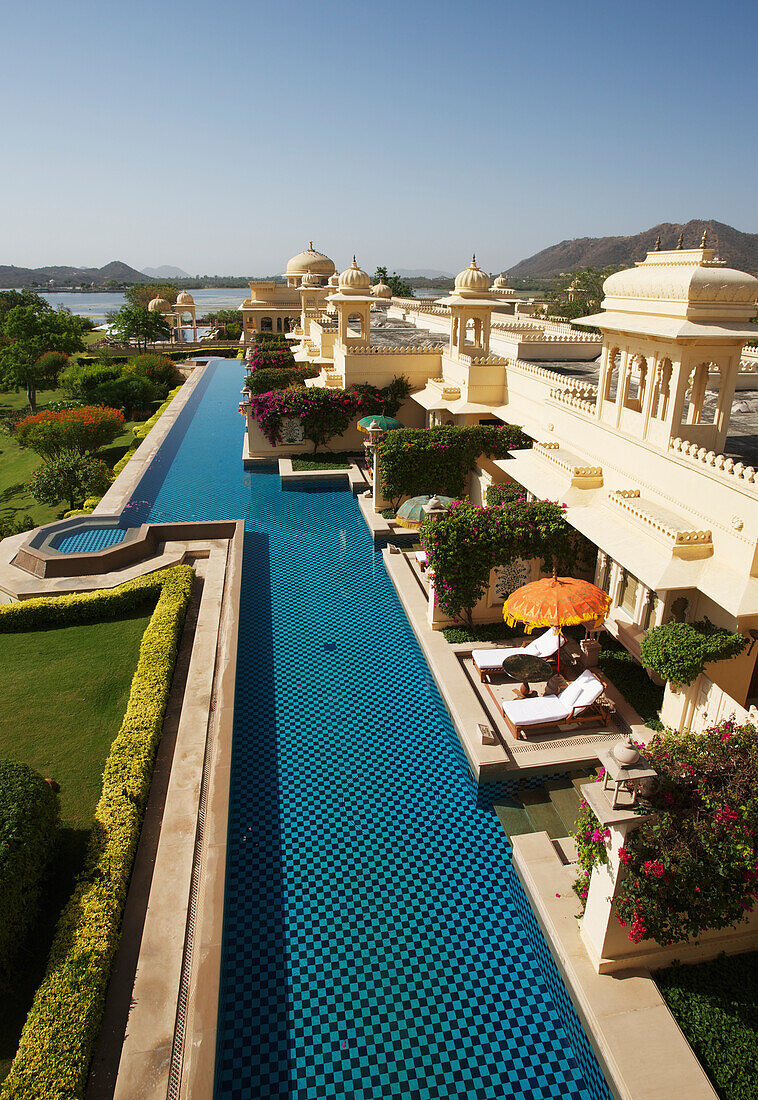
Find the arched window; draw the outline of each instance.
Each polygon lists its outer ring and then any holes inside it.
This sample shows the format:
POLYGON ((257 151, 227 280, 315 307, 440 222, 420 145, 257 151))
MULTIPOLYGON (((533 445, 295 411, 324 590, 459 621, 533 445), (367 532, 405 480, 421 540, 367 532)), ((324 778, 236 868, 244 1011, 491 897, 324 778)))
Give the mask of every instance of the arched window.
POLYGON ((276 326, 277 332, 281 333, 282 329, 282 321, 281 317, 278 317, 276 326))
POLYGON ((621 358, 621 352, 619 348, 615 347, 609 352, 606 370, 606 377, 604 395, 605 400, 612 403, 615 402, 619 381, 619 373, 621 358))
POLYGON ((272 317, 262 317, 260 324, 260 332, 272 332, 273 330, 272 317))
POLYGON ((635 355, 627 367, 626 388, 624 399, 624 406, 638 412, 642 410, 647 376, 647 360, 641 355, 635 355))
POLYGON ((347 323, 348 327, 348 335, 351 337, 362 337, 363 333, 363 322, 361 314, 357 313, 349 314, 347 323))
POLYGON ((668 412, 672 371, 672 364, 670 358, 665 358, 659 362, 656 370, 655 383, 651 407, 651 414, 654 419, 665 420, 668 412))
POLYGON ((710 364, 706 363, 700 363, 690 372, 688 388, 685 393, 681 422, 693 425, 714 422, 717 407, 716 402, 713 398, 706 399, 706 393, 710 364))

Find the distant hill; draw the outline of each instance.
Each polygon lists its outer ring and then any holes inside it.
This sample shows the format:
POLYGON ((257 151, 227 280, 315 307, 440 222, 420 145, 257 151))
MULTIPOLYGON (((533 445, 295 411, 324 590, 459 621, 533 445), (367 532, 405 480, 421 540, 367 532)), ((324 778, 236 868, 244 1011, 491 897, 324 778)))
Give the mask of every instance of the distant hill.
POLYGON ((683 247, 690 248, 699 246, 704 230, 708 232, 708 246, 716 249, 716 255, 732 267, 750 272, 758 272, 758 234, 745 233, 718 221, 692 220, 685 224, 662 223, 634 236, 621 237, 581 238, 565 241, 543 250, 509 268, 509 274, 517 277, 550 276, 587 267, 602 268, 608 266, 626 267, 645 257, 647 251, 653 248, 659 234, 662 249, 675 249, 680 233, 684 233, 683 247))
POLYGON ((33 269, 0 264, 0 288, 21 288, 34 286, 45 287, 52 281, 56 290, 68 287, 85 286, 92 284, 102 288, 110 279, 120 284, 134 284, 150 282, 151 277, 120 261, 113 261, 100 268, 82 268, 59 266, 44 267, 33 269))
POLYGON ((152 278, 190 278, 189 274, 177 267, 169 265, 163 265, 155 268, 150 267, 142 269, 144 274, 152 278))
POLYGON ((395 273, 401 277, 410 278, 428 278, 432 279, 437 278, 454 278, 453 274, 436 269, 400 269, 395 273))

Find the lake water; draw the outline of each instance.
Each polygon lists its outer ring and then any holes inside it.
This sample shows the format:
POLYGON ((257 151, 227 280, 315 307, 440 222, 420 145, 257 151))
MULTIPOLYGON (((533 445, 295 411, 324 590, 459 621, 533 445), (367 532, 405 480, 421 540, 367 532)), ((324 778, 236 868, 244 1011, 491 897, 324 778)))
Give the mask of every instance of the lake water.
MULTIPOLYGON (((53 292, 40 292, 40 296, 47 301, 55 308, 64 307, 73 313, 90 318, 98 324, 103 322, 110 313, 118 311, 125 303, 126 299, 123 293, 89 293, 53 292)), ((211 309, 233 309, 238 307, 250 293, 244 288, 221 287, 194 290, 190 292, 196 304, 198 317, 204 314, 211 309)))
MULTIPOLYGON (((124 293, 89 293, 53 292, 39 292, 41 297, 47 301, 55 308, 64 307, 73 313, 87 317, 99 324, 106 320, 107 315, 120 309, 125 303, 124 293)), ((196 304, 199 317, 211 309, 236 309, 248 295, 245 288, 220 287, 194 290, 190 292, 196 304)), ((417 297, 438 297, 448 292, 423 289, 414 292, 417 297)))

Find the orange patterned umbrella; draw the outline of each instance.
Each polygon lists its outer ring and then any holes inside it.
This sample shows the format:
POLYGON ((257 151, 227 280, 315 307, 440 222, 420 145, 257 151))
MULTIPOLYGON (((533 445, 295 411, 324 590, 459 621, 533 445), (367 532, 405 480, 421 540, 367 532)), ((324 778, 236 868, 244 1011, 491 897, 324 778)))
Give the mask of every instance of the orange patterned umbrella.
POLYGON ((553 627, 558 634, 562 627, 596 620, 600 622, 605 618, 611 602, 608 594, 592 583, 568 577, 557 577, 554 572, 552 577, 529 583, 516 590, 509 596, 504 605, 504 619, 510 626, 522 621, 528 634, 534 627, 553 627))

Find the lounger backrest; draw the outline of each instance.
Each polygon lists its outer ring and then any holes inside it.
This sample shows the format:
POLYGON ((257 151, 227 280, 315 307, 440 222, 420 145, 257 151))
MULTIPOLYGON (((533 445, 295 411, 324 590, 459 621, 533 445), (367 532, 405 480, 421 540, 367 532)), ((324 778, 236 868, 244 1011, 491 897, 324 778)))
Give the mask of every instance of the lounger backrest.
POLYGON ((565 640, 562 635, 556 635, 551 627, 526 647, 526 648, 532 655, 544 658, 550 657, 556 653, 565 640))
POLYGON ((560 700, 569 710, 587 706, 594 702, 603 692, 603 684, 587 669, 559 695, 560 700))

